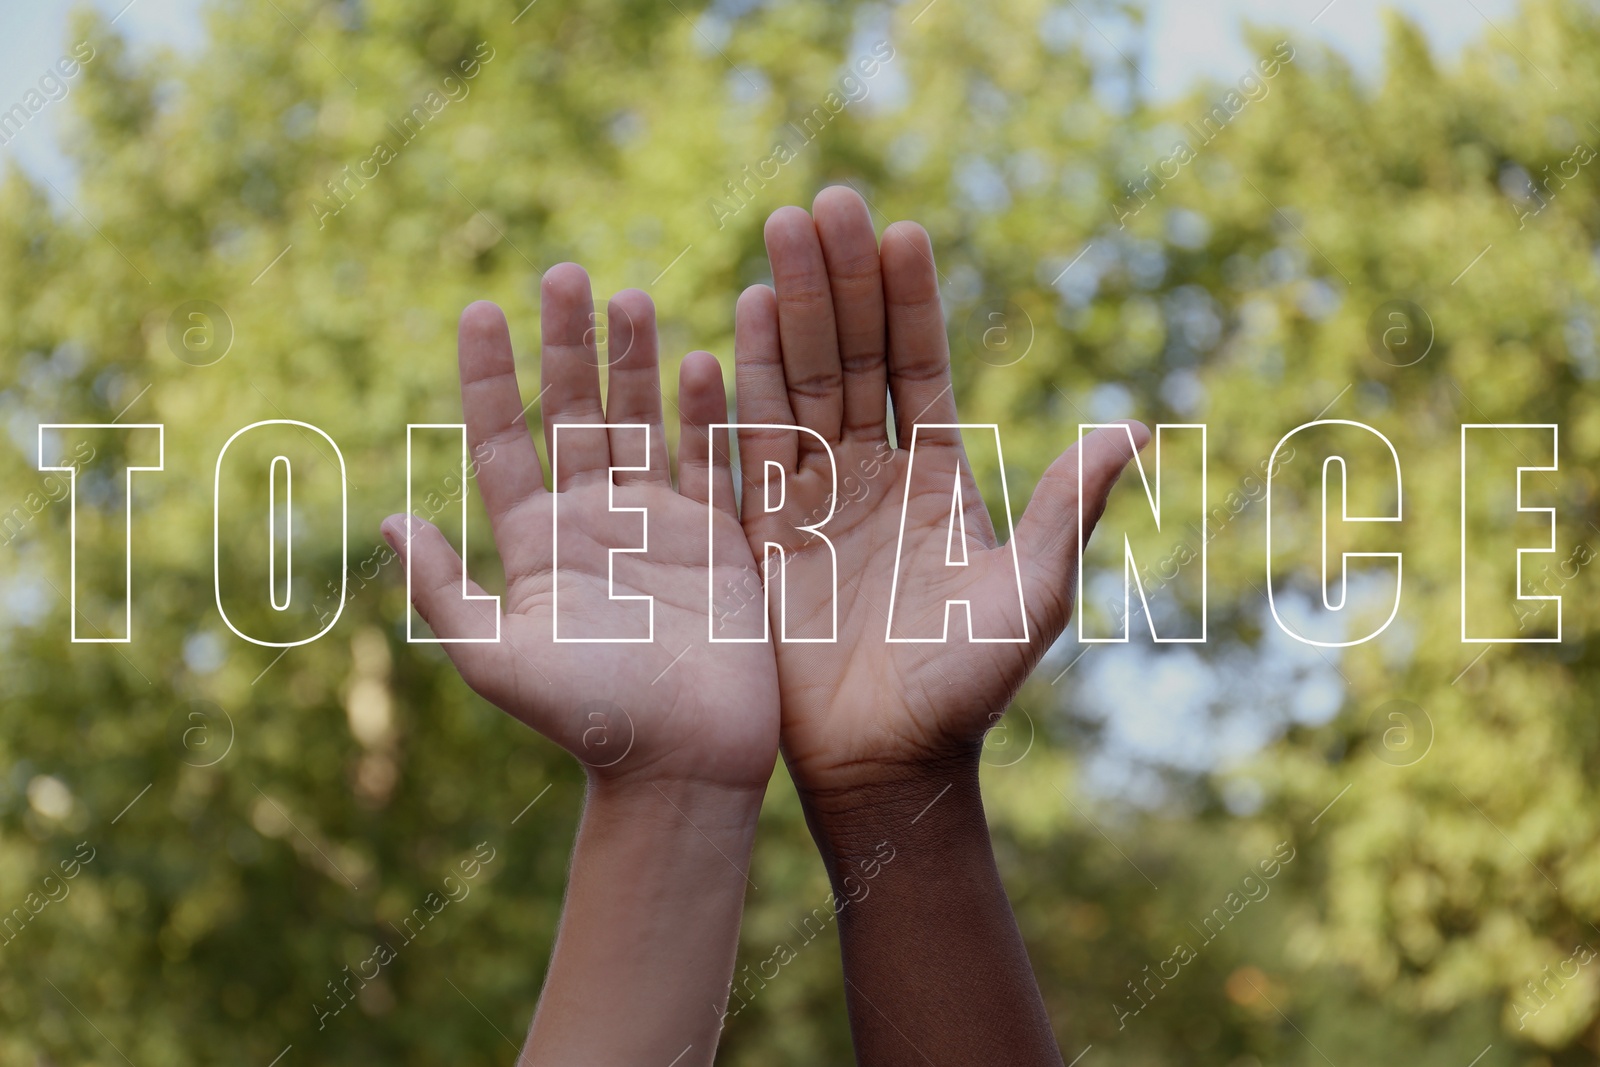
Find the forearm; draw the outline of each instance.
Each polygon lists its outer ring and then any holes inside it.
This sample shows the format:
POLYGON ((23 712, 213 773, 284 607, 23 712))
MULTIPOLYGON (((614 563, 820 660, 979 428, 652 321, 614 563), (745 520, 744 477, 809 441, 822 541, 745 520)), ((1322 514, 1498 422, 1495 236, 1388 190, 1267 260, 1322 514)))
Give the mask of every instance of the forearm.
POLYGON ((1027 1067, 1062 1063, 1029 960, 997 870, 979 792, 977 753, 941 764, 877 776, 863 784, 805 795, 807 816, 840 902, 839 923, 849 1013, 858 1062, 869 1067, 990 1063, 1027 1067))
POLYGON ((712 1063, 732 974, 760 792, 671 782, 622 785, 591 782, 575 847, 571 874, 557 941, 534 1022, 519 1063, 524 1067, 635 1067, 639 1064, 682 1067, 712 1063))

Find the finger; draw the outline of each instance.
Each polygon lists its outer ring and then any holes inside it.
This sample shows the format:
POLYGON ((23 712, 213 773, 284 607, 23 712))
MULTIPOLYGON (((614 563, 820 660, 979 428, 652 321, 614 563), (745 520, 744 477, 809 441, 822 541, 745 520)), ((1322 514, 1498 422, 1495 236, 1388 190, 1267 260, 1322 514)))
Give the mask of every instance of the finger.
POLYGON ((833 302, 843 386, 842 436, 869 441, 886 441, 887 366, 884 298, 878 245, 866 204, 855 191, 843 186, 831 186, 818 193, 812 210, 826 266, 833 302))
POLYGON ((792 410, 801 424, 817 431, 828 442, 839 440, 843 413, 843 382, 832 296, 820 241, 810 215, 798 207, 784 207, 773 213, 765 226, 765 239, 776 289, 783 367, 792 410))
POLYGON ((881 259, 887 316, 889 390, 893 403, 898 447, 908 447, 915 423, 956 423, 956 410, 950 373, 949 353, 931 246, 927 233, 914 222, 897 222, 884 231, 881 259))
POLYGON ((458 329, 458 355, 464 420, 470 453, 476 462, 477 480, 502 558, 512 567, 519 540, 504 529, 509 515, 523 502, 545 491, 538 455, 529 434, 517 382, 512 347, 506 320, 498 306, 488 302, 475 302, 463 310, 458 329))
POLYGON ((771 288, 758 284, 743 291, 737 303, 735 326, 736 393, 735 407, 739 424, 739 449, 741 469, 759 479, 767 461, 776 462, 789 472, 797 469, 799 445, 798 431, 746 428, 755 424, 791 426, 796 423, 784 377, 779 334, 777 297, 771 288))
POLYGON ((588 276, 577 264, 563 263, 549 269, 541 281, 541 353, 542 411, 547 444, 552 458, 553 479, 558 492, 582 480, 606 476, 611 461, 608 441, 605 432, 585 430, 563 433, 559 438, 559 469, 556 426, 576 424, 597 426, 604 423, 595 342, 593 307, 588 276))
POLYGON ((1018 557, 1024 572, 1024 591, 1031 611, 1052 638, 1065 626, 1070 613, 1079 558, 1080 470, 1084 543, 1104 512, 1112 487, 1133 456, 1149 442, 1150 432, 1143 424, 1129 420, 1116 428, 1104 427, 1091 432, 1052 463, 1040 481, 1017 528, 1018 557))
POLYGON ((702 504, 714 500, 717 507, 737 522, 739 517, 735 501, 729 454, 729 437, 727 428, 711 431, 712 424, 727 422, 727 402, 720 363, 709 352, 697 351, 688 354, 681 365, 679 399, 681 426, 678 464, 680 493, 702 504))
MULTIPOLYGON (((463 585, 464 563, 438 527, 419 518, 398 514, 387 517, 381 525, 382 536, 404 563, 409 551, 411 600, 419 615, 439 638, 490 637, 497 633, 498 603, 492 599, 468 600, 464 594, 485 596, 483 588, 468 579, 463 585), (409 520, 411 534, 408 550, 406 530, 409 520)), ((490 680, 488 671, 499 645, 485 642, 444 641, 444 648, 467 682, 476 689, 490 680)))
MULTIPOLYGON (((607 373, 606 422, 613 424, 643 424, 648 426, 648 471, 618 471, 614 477, 617 483, 648 482, 671 485, 664 431, 655 311, 649 296, 636 288, 619 293, 609 302, 607 314, 607 373)), ((609 430, 611 466, 645 466, 645 440, 638 430, 609 430)))
POLYGON ((963 499, 981 502, 966 509, 968 527, 985 544, 994 545, 996 538, 962 445, 960 430, 930 428, 935 425, 950 426, 958 422, 950 369, 948 345, 930 239, 922 227, 912 222, 898 222, 885 231, 881 254, 888 340, 888 386, 893 401, 897 447, 909 448, 915 439, 920 449, 951 448, 963 487, 963 499))

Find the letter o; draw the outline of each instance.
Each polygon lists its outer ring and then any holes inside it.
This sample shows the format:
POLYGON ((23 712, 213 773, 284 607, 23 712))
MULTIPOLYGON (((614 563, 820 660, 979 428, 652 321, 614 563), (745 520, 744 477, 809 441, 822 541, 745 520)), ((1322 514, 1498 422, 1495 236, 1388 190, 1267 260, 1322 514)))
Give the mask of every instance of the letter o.
POLYGON ((234 634, 250 643, 265 647, 288 648, 308 644, 325 635, 337 622, 342 613, 347 594, 348 572, 348 482, 345 459, 332 437, 312 424, 290 419, 259 420, 236 431, 224 444, 218 455, 215 469, 213 499, 213 574, 214 596, 220 616, 234 634), (266 426, 293 426, 315 433, 328 443, 338 459, 339 471, 341 516, 340 539, 340 578, 339 606, 323 628, 311 637, 295 641, 282 642, 259 639, 243 632, 230 621, 222 602, 220 554, 220 488, 223 463, 229 449, 237 440, 248 432, 266 426))

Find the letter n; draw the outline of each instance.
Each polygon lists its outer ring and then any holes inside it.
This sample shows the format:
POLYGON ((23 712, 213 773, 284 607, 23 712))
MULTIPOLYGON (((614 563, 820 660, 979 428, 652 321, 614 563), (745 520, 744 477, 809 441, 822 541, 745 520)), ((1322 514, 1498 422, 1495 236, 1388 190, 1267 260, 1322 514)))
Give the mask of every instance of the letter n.
MULTIPOLYGON (((1155 484, 1153 490, 1140 452, 1134 446, 1131 431, 1125 423, 1079 425, 1078 574, 1077 603, 1090 604, 1084 588, 1091 566, 1087 534, 1089 502, 1083 499, 1082 440, 1087 432, 1097 429, 1121 430, 1128 436, 1134 464, 1149 512, 1141 523, 1136 506, 1126 520, 1113 504, 1110 525, 1103 516, 1096 527, 1100 544, 1115 546, 1115 532, 1121 531, 1122 605, 1117 636, 1090 636, 1092 611, 1079 608, 1078 636, 1081 643, 1128 643, 1130 636, 1131 588, 1137 591, 1152 639, 1157 643, 1204 643, 1207 639, 1207 539, 1204 535, 1207 504, 1207 430, 1204 424, 1158 424, 1154 431, 1155 484), (1194 596, 1181 598, 1177 588, 1161 597, 1152 611, 1151 595, 1176 585, 1177 572, 1170 576, 1159 570, 1192 540, 1199 540, 1199 573, 1184 583, 1194 596), (1174 635, 1174 631, 1195 629, 1192 613, 1180 609, 1181 599, 1199 603, 1198 634, 1174 635), (1140 573, 1153 576, 1160 583, 1156 590, 1147 590, 1140 573), (1174 467, 1177 478, 1165 479, 1167 468, 1174 467), (1147 548, 1143 554, 1134 549, 1136 539, 1147 548)), ((1100 600, 1115 599, 1110 592, 1100 600)))

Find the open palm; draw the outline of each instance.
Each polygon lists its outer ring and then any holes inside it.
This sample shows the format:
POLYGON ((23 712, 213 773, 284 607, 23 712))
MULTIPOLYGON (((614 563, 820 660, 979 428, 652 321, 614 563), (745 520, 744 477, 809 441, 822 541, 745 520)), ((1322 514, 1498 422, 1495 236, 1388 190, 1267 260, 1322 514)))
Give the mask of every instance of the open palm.
POLYGON ((915 223, 895 223, 885 231, 880 249, 863 200, 849 189, 834 187, 819 193, 812 215, 786 207, 770 218, 765 233, 776 289, 756 285, 741 295, 737 317, 737 390, 741 424, 796 424, 813 432, 740 429, 744 526, 756 553, 775 543, 786 550, 786 574, 769 573, 774 633, 792 638, 776 645, 782 702, 784 752, 801 789, 839 785, 889 766, 953 754, 975 747, 1068 620, 1077 554, 1080 448, 1088 525, 1096 519, 1119 472, 1148 435, 1142 426, 1096 432, 1049 467, 1010 543, 1000 544, 968 467, 957 422, 945 329, 929 238, 915 223), (786 472, 781 508, 764 483, 771 463, 786 472), (829 514, 820 531, 832 545, 795 527, 816 524, 829 514), (894 447, 886 431, 891 398, 896 430, 894 447), (837 565, 837 604, 829 596, 837 565))
MULTIPOLYGON (((642 291, 621 292, 609 306, 608 396, 602 404, 589 281, 580 267, 565 263, 546 272, 542 286, 541 408, 556 484, 549 492, 525 420, 506 320, 494 304, 474 303, 462 314, 459 346, 464 422, 506 580, 499 642, 444 644, 465 680, 481 695, 570 750, 600 776, 699 780, 737 786, 763 785, 771 771, 777 744, 777 687, 772 648, 765 642, 712 644, 708 637, 717 623, 728 634, 761 634, 761 602, 724 604, 720 619, 711 619, 707 589, 753 587, 757 571, 736 517, 729 508, 711 510, 709 530, 717 567, 707 554, 708 498, 715 480, 722 500, 733 499, 726 432, 709 433, 727 415, 718 362, 707 353, 691 353, 682 364, 680 394, 682 422, 679 486, 673 487, 665 444, 653 306, 642 291)), ((420 614, 441 637, 494 635, 494 604, 474 582, 463 583, 461 559, 436 527, 411 518, 412 597, 420 614)), ((390 543, 406 544, 406 516, 392 516, 383 526, 390 543)))

